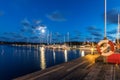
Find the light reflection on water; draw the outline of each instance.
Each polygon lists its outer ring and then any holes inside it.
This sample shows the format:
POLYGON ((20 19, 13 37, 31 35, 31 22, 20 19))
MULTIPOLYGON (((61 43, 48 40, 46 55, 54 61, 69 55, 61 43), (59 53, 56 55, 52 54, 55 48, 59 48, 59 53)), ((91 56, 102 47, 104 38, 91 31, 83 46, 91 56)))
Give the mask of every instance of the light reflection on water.
POLYGON ((67 62, 68 61, 67 50, 64 50, 64 54, 65 62, 67 62))
POLYGON ((30 73, 40 70, 53 66, 59 64, 69 61, 70 61, 77 58, 81 56, 81 52, 78 50, 59 50, 61 51, 50 49, 45 49, 44 47, 40 47, 37 45, 32 46, 32 45, 27 46, 25 45, 20 46, 14 45, 16 46, 6 45, 0 45, 0 80, 7 80, 15 78, 19 76, 20 76, 30 73))
POLYGON ((40 47, 40 59, 41 65, 41 69, 45 69, 46 68, 46 64, 45 55, 45 48, 44 47, 40 47))
POLYGON ((53 50, 53 56, 54 62, 55 64, 56 56, 54 49, 53 50))
POLYGON ((82 58, 84 55, 85 57, 85 54, 83 50, 81 53, 82 58))

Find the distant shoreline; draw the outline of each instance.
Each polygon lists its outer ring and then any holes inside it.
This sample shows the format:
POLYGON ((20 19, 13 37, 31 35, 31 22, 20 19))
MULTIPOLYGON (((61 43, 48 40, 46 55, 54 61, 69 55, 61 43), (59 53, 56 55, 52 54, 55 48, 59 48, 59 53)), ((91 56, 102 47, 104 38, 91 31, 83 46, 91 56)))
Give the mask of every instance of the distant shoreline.
MULTIPOLYGON (((48 43, 38 43, 26 42, 10 42, 4 41, 0 41, 0 44, 13 44, 26 45, 30 45, 28 44, 35 45, 47 45, 48 43)), ((73 41, 74 42, 70 42, 58 43, 51 43, 52 44, 60 44, 63 45, 61 44, 74 45, 81 45, 85 42, 81 42, 73 41)), ((95 44, 96 44, 96 42, 92 42, 95 44)), ((87 42, 86 41, 86 43, 87 43, 87 42)), ((50 44, 50 43, 49 43, 49 44, 50 44)))

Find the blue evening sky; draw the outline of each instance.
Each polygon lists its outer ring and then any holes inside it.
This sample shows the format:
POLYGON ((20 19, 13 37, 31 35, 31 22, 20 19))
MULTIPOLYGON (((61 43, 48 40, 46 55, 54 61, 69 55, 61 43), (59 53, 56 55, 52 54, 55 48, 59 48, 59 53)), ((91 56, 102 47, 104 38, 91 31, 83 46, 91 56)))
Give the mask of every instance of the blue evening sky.
MULTIPOLYGON (((49 32, 51 34, 54 36, 55 32, 57 35, 57 33, 61 35, 61 37, 62 39, 64 35, 66 38, 66 35, 69 31, 69 35, 70 39, 74 41, 75 40, 81 41, 86 40, 98 40, 103 39, 104 31, 104 0, 0 0, 0 39, 3 40, 12 39, 10 40, 22 41, 28 38, 30 39, 33 38, 36 40, 42 33, 38 33, 40 32, 37 30, 45 29, 46 34, 45 38, 49 32)), ((107 11, 112 11, 111 13, 115 12, 113 11, 118 11, 119 13, 120 4, 120 0, 107 0, 107 11)), ((116 30, 117 28, 117 23, 113 23, 111 22, 107 24, 107 31, 112 32, 112 30, 116 30)), ((108 34, 108 38, 112 39, 113 40, 115 39, 116 31, 112 34, 108 34)), ((41 39, 40 37, 38 40, 41 39)))

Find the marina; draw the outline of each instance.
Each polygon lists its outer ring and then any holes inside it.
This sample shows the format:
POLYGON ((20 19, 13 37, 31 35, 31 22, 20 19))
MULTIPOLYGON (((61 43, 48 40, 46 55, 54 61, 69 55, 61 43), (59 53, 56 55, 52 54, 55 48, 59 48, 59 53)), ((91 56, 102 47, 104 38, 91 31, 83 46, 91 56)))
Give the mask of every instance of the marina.
POLYGON ((79 0, 15 0, 11 1, 9 0, 0 1, 0 59, 0 80, 120 80, 120 7, 119 9, 120 4, 119 0, 79 0))

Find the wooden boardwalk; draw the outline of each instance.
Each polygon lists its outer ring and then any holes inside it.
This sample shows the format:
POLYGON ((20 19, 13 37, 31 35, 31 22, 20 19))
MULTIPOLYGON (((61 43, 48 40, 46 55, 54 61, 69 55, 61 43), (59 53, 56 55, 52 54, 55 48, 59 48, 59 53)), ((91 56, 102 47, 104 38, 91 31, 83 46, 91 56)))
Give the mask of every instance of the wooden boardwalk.
POLYGON ((48 68, 44 70, 35 72, 21 77, 20 77, 13 80, 120 80, 120 65, 114 64, 103 63, 103 62, 98 59, 97 63, 96 61, 95 63, 96 58, 100 57, 98 56, 100 55, 87 55, 87 56, 80 58, 77 59, 70 62, 65 63, 49 68, 48 68))

